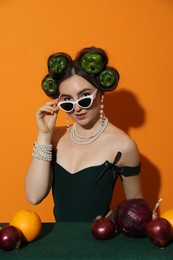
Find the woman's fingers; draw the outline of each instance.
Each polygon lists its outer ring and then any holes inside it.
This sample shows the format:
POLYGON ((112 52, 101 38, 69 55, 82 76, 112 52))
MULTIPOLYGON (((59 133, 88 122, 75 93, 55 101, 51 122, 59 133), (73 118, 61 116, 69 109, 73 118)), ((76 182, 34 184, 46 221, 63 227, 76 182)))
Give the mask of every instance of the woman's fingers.
POLYGON ((57 99, 46 103, 46 105, 50 107, 50 114, 53 115, 54 113, 54 112, 58 111, 58 107, 57 104, 59 99, 57 99))
POLYGON ((57 102, 59 101, 55 100, 53 101, 47 102, 47 103, 38 109, 37 116, 39 116, 39 115, 44 113, 48 114, 52 114, 53 115, 55 111, 56 113, 59 109, 57 105, 57 102))
MULTIPOLYGON (((57 105, 55 104, 53 105, 53 107, 55 109, 57 105)), ((51 113, 52 116, 54 114, 54 111, 49 112, 51 113)), ((57 111, 55 110, 55 111, 57 111)))

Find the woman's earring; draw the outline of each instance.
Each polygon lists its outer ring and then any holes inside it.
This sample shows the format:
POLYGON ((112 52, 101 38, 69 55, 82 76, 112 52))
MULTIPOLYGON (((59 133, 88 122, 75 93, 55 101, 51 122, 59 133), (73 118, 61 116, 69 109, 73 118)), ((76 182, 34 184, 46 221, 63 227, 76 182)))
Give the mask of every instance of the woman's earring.
POLYGON ((70 120, 69 114, 66 113, 66 124, 68 130, 70 126, 69 118, 70 120))
POLYGON ((104 103, 103 105, 104 99, 104 94, 101 95, 101 99, 100 112, 100 118, 102 125, 104 121, 104 109, 103 111, 104 107, 104 103))

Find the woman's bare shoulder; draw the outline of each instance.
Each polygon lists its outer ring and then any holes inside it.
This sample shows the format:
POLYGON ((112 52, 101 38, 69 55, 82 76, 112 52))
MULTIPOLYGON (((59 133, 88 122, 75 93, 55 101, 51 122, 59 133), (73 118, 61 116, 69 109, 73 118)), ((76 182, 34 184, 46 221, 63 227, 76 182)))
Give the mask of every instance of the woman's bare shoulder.
POLYGON ((109 125, 109 130, 111 135, 112 143, 115 143, 117 147, 117 148, 122 154, 121 164, 125 166, 135 166, 139 164, 140 160, 139 152, 138 147, 136 143, 129 135, 119 128, 115 126, 112 124, 109 125))
POLYGON ((125 142, 129 141, 130 143, 131 139, 127 133, 126 133, 121 129, 117 127, 111 123, 109 123, 108 132, 109 135, 113 137, 111 138, 117 139, 121 142, 125 142))

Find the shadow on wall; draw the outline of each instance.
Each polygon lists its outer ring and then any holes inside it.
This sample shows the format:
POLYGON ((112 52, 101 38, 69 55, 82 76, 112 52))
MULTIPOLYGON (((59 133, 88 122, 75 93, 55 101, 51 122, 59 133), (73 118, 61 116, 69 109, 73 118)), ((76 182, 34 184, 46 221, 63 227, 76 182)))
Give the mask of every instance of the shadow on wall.
MULTIPOLYGON (((128 134, 131 127, 140 127, 144 124, 145 120, 145 112, 143 108, 142 108, 134 94, 132 92, 125 90, 119 90, 109 94, 111 95, 107 94, 105 100, 105 107, 104 112, 108 117, 110 122, 111 122, 118 127, 124 131, 128 134)), ((158 168, 145 156, 141 154, 142 172, 141 176, 143 193, 145 199, 149 204, 153 208, 155 204, 158 199, 158 195, 160 188, 160 174, 158 168)), ((122 184, 120 178, 116 184, 111 205, 112 208, 115 208, 118 203, 125 198, 122 184)), ((145 141, 145 135, 144 137, 144 143, 145 141)))

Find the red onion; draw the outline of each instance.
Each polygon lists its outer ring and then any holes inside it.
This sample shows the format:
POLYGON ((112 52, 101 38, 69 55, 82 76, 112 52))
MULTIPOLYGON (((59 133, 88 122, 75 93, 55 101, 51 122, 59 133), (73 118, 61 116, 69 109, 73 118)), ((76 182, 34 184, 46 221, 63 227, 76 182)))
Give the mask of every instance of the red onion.
POLYGON ((163 248, 167 246, 171 238, 172 227, 171 226, 168 220, 167 220, 163 218, 157 217, 157 218, 152 220, 148 223, 147 223, 146 227, 146 231, 147 235, 152 242, 157 246, 163 248))
POLYGON ((93 235, 96 239, 103 240, 109 239, 111 238, 115 235, 117 230, 116 226, 114 222, 108 218, 104 217, 99 217, 93 222, 91 230, 93 235))
POLYGON ((147 235, 152 242, 157 246, 161 248, 162 248, 166 247, 171 239, 172 235, 172 226, 168 220, 162 217, 159 217, 157 213, 157 209, 159 206, 162 200, 163 199, 159 199, 156 204, 154 208, 153 213, 152 219, 146 226, 146 231, 147 235))
POLYGON ((115 211, 114 218, 116 223, 117 223, 119 230, 127 236, 130 237, 142 237, 146 236, 146 232, 145 227, 148 222, 152 220, 152 211, 147 203, 144 199, 140 198, 134 198, 132 199, 124 200, 120 202, 115 211))
POLYGON ((19 229, 11 225, 7 225, 9 226, 5 226, 0 229, 0 247, 1 249, 10 251, 19 249, 22 239, 22 235, 19 229))

